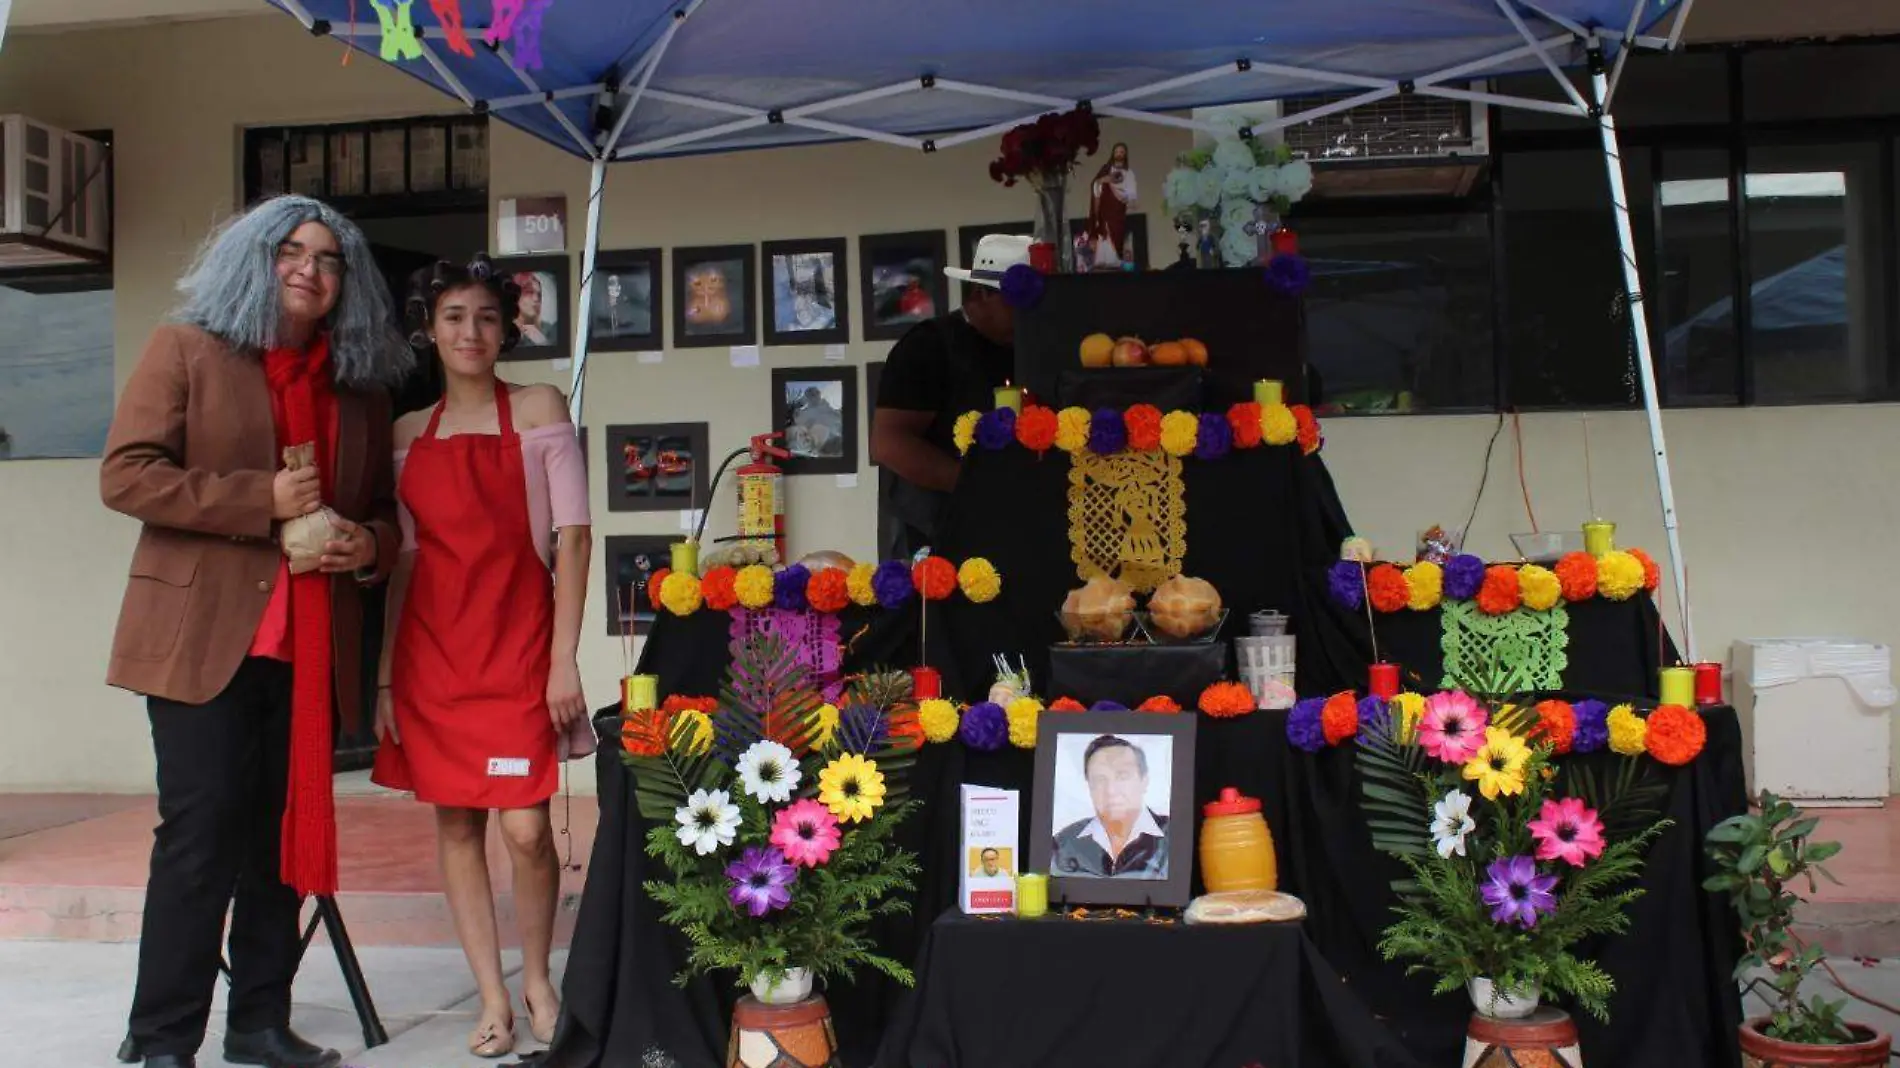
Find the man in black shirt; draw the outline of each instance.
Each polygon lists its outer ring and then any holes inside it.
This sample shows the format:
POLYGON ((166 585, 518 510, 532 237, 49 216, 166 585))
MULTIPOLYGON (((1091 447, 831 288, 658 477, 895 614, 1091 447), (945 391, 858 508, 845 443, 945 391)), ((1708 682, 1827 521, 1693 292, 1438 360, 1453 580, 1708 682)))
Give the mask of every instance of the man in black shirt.
POLYGON ((956 418, 967 411, 985 411, 994 406, 994 391, 1014 376, 1013 310, 1000 294, 1001 275, 1011 266, 1028 263, 1029 237, 987 235, 978 243, 972 269, 946 268, 945 275, 964 282, 960 311, 918 323, 892 348, 882 374, 870 437, 870 457, 890 476, 880 484, 880 559, 906 559, 935 540, 944 503, 957 481, 960 465, 952 434, 956 418))

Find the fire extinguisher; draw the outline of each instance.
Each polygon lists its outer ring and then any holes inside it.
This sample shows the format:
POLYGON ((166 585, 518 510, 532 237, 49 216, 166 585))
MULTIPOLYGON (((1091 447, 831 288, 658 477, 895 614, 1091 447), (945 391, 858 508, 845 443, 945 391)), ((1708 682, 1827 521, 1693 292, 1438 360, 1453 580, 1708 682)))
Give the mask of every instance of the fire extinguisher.
POLYGON ((750 462, 736 471, 739 500, 738 533, 742 540, 769 540, 780 561, 786 561, 784 473, 772 460, 789 458, 790 453, 773 442, 783 436, 782 431, 752 436, 750 447, 750 462))

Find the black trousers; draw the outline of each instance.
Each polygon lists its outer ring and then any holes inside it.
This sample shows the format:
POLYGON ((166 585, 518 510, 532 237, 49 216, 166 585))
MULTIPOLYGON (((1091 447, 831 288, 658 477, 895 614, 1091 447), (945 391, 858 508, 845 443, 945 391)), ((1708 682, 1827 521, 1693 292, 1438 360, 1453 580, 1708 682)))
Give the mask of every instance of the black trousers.
POLYGON ((195 1055, 204 1037, 215 990, 227 911, 230 907, 228 1026, 233 1031, 252 1031, 289 1026, 292 982, 300 959, 299 895, 279 880, 279 847, 289 764, 291 671, 287 663, 250 657, 222 693, 201 706, 148 697, 157 772, 159 814, 145 904, 136 989, 130 1017, 130 1034, 140 1054, 195 1055))

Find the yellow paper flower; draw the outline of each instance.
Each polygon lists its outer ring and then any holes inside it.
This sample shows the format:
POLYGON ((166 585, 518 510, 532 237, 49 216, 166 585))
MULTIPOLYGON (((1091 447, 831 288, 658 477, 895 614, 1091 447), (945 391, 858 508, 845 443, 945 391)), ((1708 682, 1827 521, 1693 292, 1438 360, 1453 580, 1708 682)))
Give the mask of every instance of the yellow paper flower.
POLYGON ((666 576, 661 588, 661 601, 664 607, 677 616, 688 616, 699 610, 703 603, 700 579, 690 574, 673 572, 666 576))
POLYGON ((854 753, 847 753, 832 760, 819 774, 819 801, 827 807, 836 819, 843 823, 854 823, 871 818, 877 808, 883 803, 886 793, 884 778, 874 762, 854 753))
POLYGON ((1008 737, 1011 744, 1019 748, 1034 749, 1037 743, 1038 716, 1043 712, 1043 705, 1033 697, 1019 697, 1008 704, 1005 710, 1008 723, 1008 737))
POLYGON ((817 723, 816 730, 810 742, 811 748, 815 750, 829 749, 840 722, 840 710, 834 705, 826 702, 817 709, 817 723))
POLYGON ((734 590, 741 605, 749 609, 760 609, 769 606, 773 602, 774 580, 772 571, 763 565, 753 564, 742 568, 735 577, 734 590))
POLYGON ((1260 419, 1263 439, 1268 445, 1282 446, 1292 443, 1297 437, 1298 426, 1290 408, 1284 404, 1271 404, 1262 406, 1260 419))
POLYGON ((671 731, 680 731, 684 729, 684 733, 672 736, 683 739, 685 753, 695 756, 702 755, 709 751, 714 739, 714 724, 706 712, 696 709, 686 709, 676 715, 671 731))
POLYGON ((1076 453, 1086 447, 1091 427, 1091 415, 1088 410, 1080 407, 1067 407, 1058 412, 1058 426, 1055 441, 1056 447, 1066 453, 1076 453))
POLYGON ((1598 571, 1597 590, 1601 596, 1614 601, 1626 600, 1645 587, 1645 572, 1642 563, 1629 553, 1618 550, 1614 550, 1597 558, 1598 571))
POLYGON ((1527 564, 1519 569, 1519 584, 1523 606, 1535 611, 1547 611, 1558 603, 1562 595, 1561 582, 1553 571, 1536 564, 1527 564))
POLYGON ((1397 741, 1401 744, 1415 744, 1416 731, 1426 706, 1426 699, 1421 695, 1407 690, 1397 695, 1392 701, 1400 713, 1400 730, 1397 741))
POLYGON ((1415 611, 1428 611, 1439 606, 1442 598, 1443 570, 1439 564, 1431 561, 1421 561, 1405 569, 1404 574, 1409 590, 1408 607, 1415 611))
POLYGON ((1609 744, 1612 751, 1625 756, 1637 756, 1645 753, 1647 728, 1646 722, 1635 714, 1631 704, 1621 704, 1612 709, 1606 720, 1609 736, 1609 744))
POLYGON ((953 440, 959 454, 967 455, 974 443, 976 428, 980 418, 979 413, 972 411, 960 415, 955 422, 953 429, 953 440))
POLYGON ((877 602, 876 593, 872 582, 876 567, 868 563, 858 563, 849 574, 847 581, 847 590, 852 601, 859 606, 870 606, 877 602))
POLYGON ((932 699, 921 702, 918 711, 918 723, 928 741, 932 743, 942 743, 950 741, 955 735, 960 723, 960 716, 955 705, 944 699, 932 699))
POLYGON ((1185 457, 1194 451, 1198 440, 1199 420, 1195 414, 1184 411, 1172 411, 1164 416, 1161 423, 1161 447, 1170 456, 1185 457))
POLYGON ((958 581, 964 595, 974 603, 987 603, 994 600, 1000 593, 1001 583, 1000 575, 995 568, 986 558, 973 557, 966 560, 958 570, 958 581))
POLYGON ((1497 727, 1486 727, 1485 742, 1476 755, 1463 766, 1462 773, 1464 779, 1475 782, 1484 799, 1495 800, 1501 795, 1513 796, 1523 792, 1525 785, 1525 770, 1531 754, 1525 742, 1507 730, 1497 727))

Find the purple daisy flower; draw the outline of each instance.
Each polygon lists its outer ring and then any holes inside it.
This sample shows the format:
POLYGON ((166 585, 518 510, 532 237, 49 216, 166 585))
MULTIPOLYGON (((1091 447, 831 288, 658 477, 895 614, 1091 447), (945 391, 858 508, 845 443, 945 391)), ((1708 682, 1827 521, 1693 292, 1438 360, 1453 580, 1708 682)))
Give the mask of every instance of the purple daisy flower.
POLYGON ((972 706, 966 710, 959 725, 957 736, 971 749, 986 752, 999 751, 1008 740, 1008 724, 1006 712, 999 704, 985 701, 972 706))
POLYGON ((1204 412, 1199 415, 1197 442, 1194 452, 1195 457, 1202 460, 1216 460, 1224 457, 1232 450, 1233 440, 1232 427, 1224 413, 1204 412))
POLYGON ((1592 699, 1587 699, 1573 704, 1574 729, 1572 737, 1572 751, 1576 753, 1587 753, 1599 751, 1608 744, 1607 714, 1609 709, 1604 702, 1592 699))
POLYGON ((1366 580, 1362 564, 1348 560, 1341 560, 1332 565, 1328 573, 1329 591, 1336 602, 1349 610, 1358 610, 1364 603, 1366 580))
POLYGON ((1123 451, 1127 444, 1127 430, 1123 415, 1112 409, 1103 408, 1092 412, 1088 447, 1093 454, 1106 456, 1123 451))
POLYGON ((1534 927, 1541 916, 1554 910, 1556 906, 1553 891, 1558 879, 1553 875, 1538 875, 1534 860, 1530 856, 1517 855, 1493 861, 1486 870, 1486 878, 1481 887, 1482 901, 1492 909, 1491 918, 1499 924, 1514 923, 1526 929, 1534 927))
POLYGON ((1442 595, 1448 599, 1466 600, 1476 596, 1483 582, 1485 565, 1482 559, 1472 554, 1460 554, 1452 557, 1443 567, 1442 595))
POLYGON ((1321 720, 1321 714, 1326 698, 1310 698, 1298 702, 1289 713, 1286 724, 1287 737, 1290 743, 1309 753, 1316 753, 1326 747, 1326 741, 1321 720))
POLYGON ((979 418, 975 432, 977 441, 986 451, 997 451, 1003 449, 1014 441, 1017 415, 1013 408, 999 407, 984 413, 979 418))
POLYGON ((915 593, 910 567, 901 561, 888 560, 879 564, 873 573, 872 586, 880 605, 887 610, 900 609, 915 593))
POLYGON ((796 877, 796 869, 777 848, 747 847, 741 856, 726 867, 725 873, 732 883, 727 895, 733 906, 756 919, 786 907, 791 899, 790 888, 796 877))
POLYGON ((774 574, 774 600, 777 608, 787 611, 800 611, 808 608, 807 590, 811 577, 809 569, 801 564, 794 564, 774 574))

